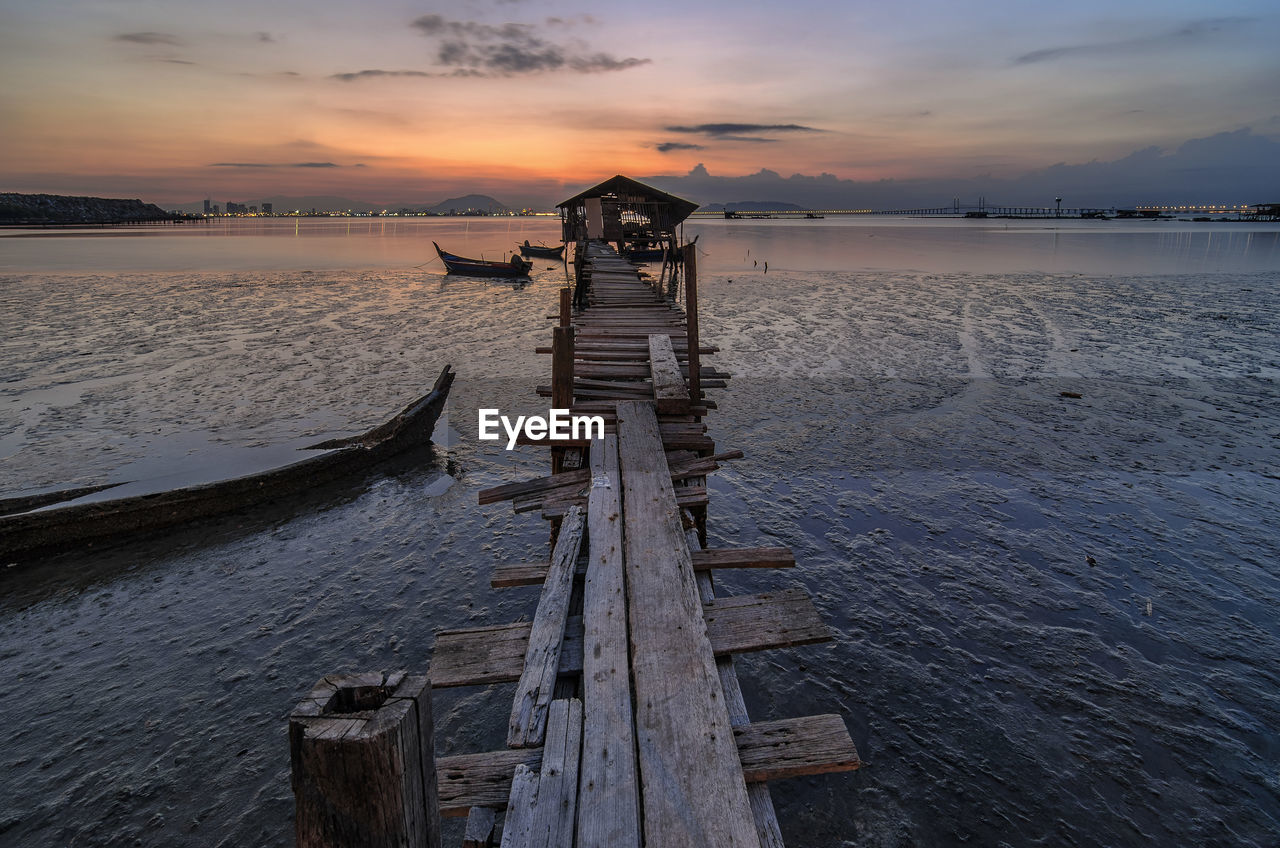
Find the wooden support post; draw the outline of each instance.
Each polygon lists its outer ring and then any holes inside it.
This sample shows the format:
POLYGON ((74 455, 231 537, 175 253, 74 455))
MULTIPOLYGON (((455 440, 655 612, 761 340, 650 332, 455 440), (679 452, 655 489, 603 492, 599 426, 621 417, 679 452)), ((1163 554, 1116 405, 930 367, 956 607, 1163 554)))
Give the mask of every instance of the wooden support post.
POLYGON ((431 708, 431 687, 427 676, 398 672, 333 675, 322 678, 288 717, 293 789, 296 803, 295 830, 298 848, 379 848, 408 845, 440 848, 441 834, 431 708))
POLYGON ((689 395, 692 403, 696 404, 703 399, 700 381, 700 357, 697 298, 696 248, 693 244, 685 245, 684 253, 686 302, 685 306, 688 346, 688 379, 689 395))
POLYGON ((561 328, 570 326, 572 317, 572 290, 568 287, 563 287, 560 291, 560 302, 559 319, 561 328))
MULTIPOLYGON (((570 326, 558 326, 553 329, 552 396, 552 407, 558 409, 568 409, 573 405, 574 389, 574 328, 570 326)), ((564 451, 564 447, 552 447, 552 471, 557 474, 562 470, 564 451)))

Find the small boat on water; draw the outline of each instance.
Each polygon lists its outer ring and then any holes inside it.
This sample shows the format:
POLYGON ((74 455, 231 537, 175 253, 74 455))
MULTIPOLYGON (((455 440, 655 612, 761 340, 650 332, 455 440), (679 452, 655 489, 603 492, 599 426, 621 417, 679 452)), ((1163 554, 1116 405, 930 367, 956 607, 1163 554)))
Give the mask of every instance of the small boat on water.
POLYGON ((0 499, 0 562, 31 561, 44 554, 62 550, 83 549, 121 537, 127 537, 294 496, 359 473, 395 455, 429 442, 435 425, 443 411, 455 374, 446 364, 429 393, 417 399, 389 420, 359 435, 308 445, 284 463, 239 476, 193 483, 172 489, 155 488, 166 480, 118 482, 17 497, 0 499))
POLYGON ((532 267, 532 262, 518 255, 513 255, 509 261, 480 260, 463 257, 443 251, 437 243, 432 242, 448 272, 472 276, 495 277, 517 277, 527 275, 532 267))
POLYGON ((524 256, 529 257, 533 257, 557 259, 563 259, 564 255, 565 245, 564 244, 554 247, 543 245, 531 245, 527 239, 523 244, 519 246, 520 253, 524 256))

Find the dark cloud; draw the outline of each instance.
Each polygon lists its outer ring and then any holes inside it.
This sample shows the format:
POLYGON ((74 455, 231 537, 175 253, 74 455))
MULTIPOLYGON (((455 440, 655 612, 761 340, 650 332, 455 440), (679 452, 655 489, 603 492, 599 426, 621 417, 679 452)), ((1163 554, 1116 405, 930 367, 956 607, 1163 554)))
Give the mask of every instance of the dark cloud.
POLYGON ((336 168, 341 166, 331 162, 305 162, 292 164, 288 167, 303 168, 336 168))
MULTIPOLYGON (((438 64, 459 70, 470 72, 465 75, 510 76, 562 71, 581 73, 602 73, 620 71, 650 63, 649 59, 632 57, 620 58, 601 52, 585 52, 580 46, 560 44, 543 37, 535 25, 511 22, 497 25, 474 21, 450 20, 439 14, 427 14, 414 20, 410 25, 426 37, 439 40, 436 59, 438 64)), ((544 22, 547 27, 572 26, 572 19, 549 18, 544 22)), ((586 23, 595 22, 588 16, 581 16, 586 23)))
POLYGON ((332 74, 331 78, 341 80, 345 82, 352 82, 361 79, 383 77, 424 77, 429 78, 439 76, 432 73, 410 70, 399 70, 367 69, 356 72, 351 72, 332 74))
POLYGON ((276 39, 268 32, 260 31, 255 33, 255 37, 258 42, 265 43, 275 43, 276 39))
POLYGON ((696 144, 677 142, 664 142, 656 145, 656 149, 660 152, 665 153, 674 151, 689 150, 704 150, 705 146, 696 144))
POLYGON ((1236 17, 1224 17, 1193 21, 1172 31, 1160 34, 1117 41, 1072 45, 1035 50, 1016 57, 1012 60, 1012 65, 1022 65, 1080 57, 1122 56, 1139 51, 1186 46, 1203 41, 1227 29, 1251 23, 1255 19, 1236 17))
POLYGON ((126 33, 115 35, 114 40, 130 43, 148 45, 183 46, 183 41, 175 35, 161 32, 146 31, 142 32, 126 33))
POLYGON ((739 123, 709 123, 690 126, 679 125, 666 127, 667 131, 674 132, 706 135, 717 138, 730 138, 734 140, 748 140, 755 141, 761 139, 741 137, 745 134, 781 132, 826 132, 820 129, 796 124, 761 124, 739 123))
POLYGON ((167 63, 185 65, 196 65, 197 63, 191 61, 169 57, 158 59, 158 61, 167 63))
POLYGON ((1186 141, 1171 152, 1148 146, 1115 160, 1053 165, 1013 177, 949 177, 855 181, 824 174, 814 176, 797 174, 786 177, 768 169, 743 177, 712 176, 701 164, 682 176, 637 176, 646 183, 702 204, 759 198, 788 202, 810 209, 900 209, 942 206, 956 197, 969 201, 985 195, 989 205, 1039 206, 1058 195, 1068 199, 1063 205, 1104 208, 1183 203, 1189 198, 1232 198, 1232 202, 1267 203, 1272 188, 1280 184, 1280 141, 1247 128, 1186 141))

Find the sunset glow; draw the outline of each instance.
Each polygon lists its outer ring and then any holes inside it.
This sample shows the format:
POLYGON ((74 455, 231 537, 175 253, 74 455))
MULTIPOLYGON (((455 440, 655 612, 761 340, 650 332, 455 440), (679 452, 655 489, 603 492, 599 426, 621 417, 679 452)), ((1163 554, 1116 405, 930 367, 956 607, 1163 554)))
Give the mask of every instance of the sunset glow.
MULTIPOLYGON (((613 173, 684 175, 700 163, 717 178, 771 171, 857 181, 1010 178, 1061 163, 1111 162, 1151 146, 1169 154, 1189 140, 1242 131, 1274 147, 1280 124, 1275 88, 1280 17, 1269 2, 1229 2, 1207 9, 1195 2, 1037 4, 924 2, 903 4, 804 2, 762 5, 673 3, 570 5, 559 2, 346 3, 26 2, 0 1, 0 57, 6 82, 0 97, 0 188, 11 191, 137 196, 162 204, 278 194, 337 194, 387 204, 435 203, 452 194, 491 190, 512 205, 552 203, 566 192, 613 173)), ((1262 183, 1275 182, 1275 161, 1262 165, 1262 183)))

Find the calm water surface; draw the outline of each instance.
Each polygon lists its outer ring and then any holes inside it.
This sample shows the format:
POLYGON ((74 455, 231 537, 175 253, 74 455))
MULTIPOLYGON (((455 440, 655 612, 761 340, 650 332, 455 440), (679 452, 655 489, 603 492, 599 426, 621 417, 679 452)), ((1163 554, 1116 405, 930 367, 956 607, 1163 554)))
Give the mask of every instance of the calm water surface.
MULTIPOLYGON (((860 772, 773 784, 787 842, 793 845, 1273 845, 1280 826, 1280 598, 1277 455, 1280 444, 1280 234, 1275 226, 1143 222, 829 220, 703 221, 687 226, 699 238, 704 335, 722 348, 713 364, 735 375, 708 424, 719 445, 748 454, 712 478, 711 533, 716 544, 790 544, 801 566, 791 572, 724 574, 722 593, 805 586, 836 635, 834 643, 740 658, 753 718, 841 713, 867 764, 860 772)), ((251 457, 255 449, 371 426, 423 390, 447 361, 460 372, 436 445, 309 497, 132 543, 16 565, 0 574, 0 670, 10 682, 0 712, 10 734, 0 752, 0 843, 19 845, 288 845, 292 834, 285 715, 318 676, 334 671, 425 666, 435 631, 530 616, 536 592, 488 589, 493 564, 546 555, 544 522, 475 503, 477 489, 545 472, 545 451, 507 451, 474 438, 477 406, 533 412, 550 363, 538 355, 564 269, 540 260, 527 286, 445 277, 430 246, 499 258, 521 239, 556 241, 555 220, 301 220, 113 232, 0 234, 0 490, 5 494, 108 480, 184 478, 251 457)), ((449 753, 502 747, 510 686, 437 692, 438 746, 449 753)))

